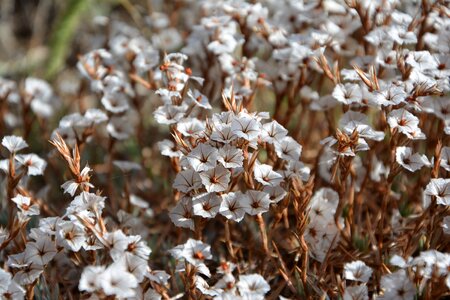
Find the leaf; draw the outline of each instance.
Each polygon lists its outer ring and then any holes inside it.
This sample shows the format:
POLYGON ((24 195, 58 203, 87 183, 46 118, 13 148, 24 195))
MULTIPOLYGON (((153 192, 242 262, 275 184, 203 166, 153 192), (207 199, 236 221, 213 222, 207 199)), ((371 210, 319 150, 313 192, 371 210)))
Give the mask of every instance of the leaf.
POLYGON ((55 76, 58 71, 64 66, 65 60, 71 48, 72 41, 84 11, 88 8, 90 0, 71 0, 65 11, 55 25, 55 31, 50 44, 50 52, 47 71, 46 78, 50 79, 55 76))

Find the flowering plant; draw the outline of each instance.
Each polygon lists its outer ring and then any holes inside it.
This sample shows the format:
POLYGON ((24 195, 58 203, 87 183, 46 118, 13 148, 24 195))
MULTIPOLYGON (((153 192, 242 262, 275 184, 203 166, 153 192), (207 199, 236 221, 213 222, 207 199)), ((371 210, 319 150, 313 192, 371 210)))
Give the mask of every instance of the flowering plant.
MULTIPOLYGON (((99 16, 97 10, 89 11, 73 33, 74 54, 68 49, 67 66, 58 71, 58 78, 41 79, 39 68, 24 78, 11 70, 0 77, 1 186, 0 243, 0 294, 2 299, 62 298, 110 299, 436 299, 450 296, 450 20, 447 0, 357 0, 285 1, 184 0, 180 1, 122 1, 118 4, 102 4, 107 16, 99 16)), ((70 24, 72 9, 89 1, 81 0, 64 15, 70 24)))

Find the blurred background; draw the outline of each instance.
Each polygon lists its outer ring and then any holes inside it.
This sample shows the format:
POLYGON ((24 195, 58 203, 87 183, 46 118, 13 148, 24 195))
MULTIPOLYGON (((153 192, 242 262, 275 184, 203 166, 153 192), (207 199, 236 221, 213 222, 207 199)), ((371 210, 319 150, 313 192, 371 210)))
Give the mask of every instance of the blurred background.
MULTIPOLYGON (((149 27, 155 11, 173 12, 173 8, 185 5, 191 1, 165 0, 103 0, 99 1, 89 0, 69 0, 65 1, 51 0, 0 0, 0 76, 14 79, 30 75, 51 80, 60 72, 76 65, 77 56, 97 47, 103 42, 98 37, 106 34, 105 27, 101 27, 109 20, 105 16, 112 20, 122 20, 130 25, 150 34, 149 27)), ((180 23, 174 16, 170 22, 180 23)), ((183 22, 187 20, 184 16, 183 22)))

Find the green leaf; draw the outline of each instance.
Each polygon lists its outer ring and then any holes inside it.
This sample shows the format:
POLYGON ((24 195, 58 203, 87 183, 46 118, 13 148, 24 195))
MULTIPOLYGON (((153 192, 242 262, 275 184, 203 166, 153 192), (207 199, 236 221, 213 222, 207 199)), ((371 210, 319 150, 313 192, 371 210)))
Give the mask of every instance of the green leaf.
POLYGON ((80 23, 83 12, 88 8, 90 0, 71 0, 66 9, 56 24, 55 30, 50 43, 50 52, 46 76, 48 80, 55 76, 57 72, 61 70, 64 64, 68 54, 71 48, 72 40, 75 34, 77 28, 80 23))

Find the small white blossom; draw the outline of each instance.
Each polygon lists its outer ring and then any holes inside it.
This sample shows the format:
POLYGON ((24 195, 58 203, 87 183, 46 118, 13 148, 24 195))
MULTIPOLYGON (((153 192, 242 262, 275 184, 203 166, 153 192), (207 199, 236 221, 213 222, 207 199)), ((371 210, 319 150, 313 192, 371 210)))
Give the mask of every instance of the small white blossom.
POLYGON ((200 216, 204 218, 214 218, 219 211, 221 205, 222 199, 214 193, 207 193, 199 196, 194 197, 192 206, 194 214, 200 216))
POLYGON ((369 280, 373 272, 371 268, 366 265, 363 261, 354 261, 350 263, 346 263, 344 267, 344 278, 348 280, 352 280, 367 283, 369 280))
POLYGON ((224 191, 228 188, 229 180, 230 182, 231 173, 226 168, 221 165, 217 165, 217 166, 204 172, 200 173, 201 180, 204 186, 208 192, 219 192, 224 191))
POLYGON ((262 276, 258 274, 251 274, 249 275, 240 275, 239 280, 236 284, 242 296, 248 297, 252 299, 264 299, 265 294, 270 291, 270 286, 262 276))
POLYGON ((427 185, 424 194, 427 198, 435 197, 436 201, 437 204, 446 206, 450 205, 450 179, 436 178, 438 179, 431 179, 430 183, 427 185))
POLYGON ((37 204, 31 204, 31 199, 30 197, 26 197, 22 195, 18 194, 18 195, 11 199, 17 206, 22 214, 27 217, 28 216, 39 215, 40 213, 39 205, 37 204))
POLYGON ((106 295, 114 295, 119 298, 123 298, 132 297, 135 295, 135 289, 138 285, 138 282, 135 276, 126 270, 125 266, 121 262, 114 263, 104 270, 104 272, 100 275, 98 280, 103 290, 106 295))
POLYGON ((266 185, 273 186, 271 187, 278 186, 283 180, 283 176, 278 173, 274 171, 273 172, 272 166, 269 165, 256 163, 253 170, 256 181, 260 182, 261 184, 266 185))
POLYGON ((78 252, 81 248, 86 240, 86 236, 83 228, 75 223, 68 221, 64 221, 58 224, 57 223, 56 240, 58 245, 62 246, 68 250, 75 251, 73 252, 78 252))
POLYGON ((175 179, 172 187, 184 193, 188 193, 193 190, 200 188, 202 185, 202 180, 197 172, 191 169, 187 169, 178 173, 175 179))
POLYGON ((266 212, 270 209, 269 208, 271 202, 268 194, 264 192, 253 190, 249 190, 246 192, 246 196, 241 202, 244 208, 245 212, 249 214, 250 215, 255 215, 266 212))
POLYGON ((413 284, 410 279, 409 279, 405 270, 399 270, 394 273, 382 276, 381 281, 381 287, 384 291, 383 297, 379 299, 394 300, 407 300, 414 299, 415 293, 416 295, 416 290, 413 284))
POLYGON ((27 242, 25 250, 25 255, 26 259, 25 260, 31 264, 35 263, 36 264, 45 265, 49 263, 53 258, 56 255, 57 251, 54 241, 52 241, 50 237, 44 236, 36 240, 36 242, 27 242))
POLYGON ((217 160, 226 168, 238 168, 243 166, 243 161, 244 159, 242 150, 228 144, 225 145, 219 149, 218 156, 217 160))
POLYGON ((387 120, 391 129, 396 129, 400 132, 405 134, 408 138, 415 139, 422 138, 423 134, 418 126, 419 122, 418 118, 409 112, 404 109, 398 109, 390 112, 388 116, 387 120))
POLYGON ((9 289, 7 289, 11 282, 12 276, 9 272, 7 272, 2 269, 0 269, 0 295, 3 295, 9 289))
POLYGON ((345 84, 338 84, 334 89, 332 95, 336 100, 344 104, 349 105, 355 103, 360 103, 362 99, 362 96, 361 89, 358 84, 347 83, 345 84))
POLYGON ((231 124, 231 129, 234 134, 239 137, 247 140, 248 141, 255 141, 260 134, 260 130, 261 125, 259 121, 255 117, 245 113, 241 113, 234 118, 231 124))
POLYGON ((396 162, 403 167, 408 170, 412 172, 414 172, 420 169, 424 166, 429 166, 430 164, 429 160, 428 159, 425 155, 421 155, 417 153, 412 154, 412 148, 401 146, 403 147, 397 147, 396 150, 396 162))
POLYGON ((187 197, 183 197, 171 211, 169 214, 169 216, 172 221, 175 225, 179 227, 188 228, 192 230, 194 230, 194 222, 193 217, 194 215, 192 205, 192 201, 191 199, 187 197))
POLYGON ((272 144, 276 141, 279 141, 287 135, 288 131, 281 125, 276 121, 272 121, 263 125, 261 137, 264 141, 272 144))
POLYGON ((345 289, 343 297, 343 300, 369 300, 367 285, 359 285, 357 286, 350 286, 346 288, 345 289))
POLYGON ((21 165, 27 169, 27 175, 31 176, 42 175, 43 175, 45 169, 47 164, 46 161, 41 158, 35 154, 25 154, 21 155, 16 155, 16 159, 21 165))
POLYGON ((211 146, 206 144, 200 143, 185 157, 184 157, 182 161, 185 165, 190 167, 198 172, 202 171, 206 171, 214 168, 217 164, 218 150, 211 146))
POLYGON ((24 141, 22 137, 16 136, 4 136, 2 140, 2 145, 10 151, 8 152, 14 153, 19 151, 23 149, 28 147, 28 144, 24 141))
POLYGON ((105 271, 105 266, 88 266, 83 269, 79 283, 78 287, 80 291, 93 292, 97 291, 101 288, 100 283, 101 274, 105 271))
POLYGON ((275 150, 278 157, 284 159, 288 161, 292 160, 294 161, 298 161, 300 157, 302 149, 302 146, 291 137, 290 136, 286 136, 279 141, 275 142, 275 150))
POLYGON ((247 196, 240 192, 229 192, 231 193, 221 195, 222 199, 223 199, 221 205, 219 212, 226 218, 234 221, 239 222, 245 217, 244 203, 249 200, 245 200, 247 196))

